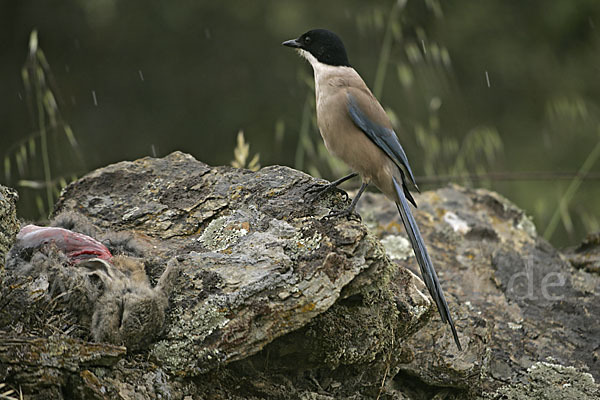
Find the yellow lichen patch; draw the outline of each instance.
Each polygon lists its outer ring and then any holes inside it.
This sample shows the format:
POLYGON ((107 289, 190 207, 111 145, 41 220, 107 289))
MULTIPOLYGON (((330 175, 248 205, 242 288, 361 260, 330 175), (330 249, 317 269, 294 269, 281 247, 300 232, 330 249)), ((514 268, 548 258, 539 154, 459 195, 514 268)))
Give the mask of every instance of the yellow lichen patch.
POLYGON ((316 306, 315 303, 311 302, 312 303, 305 304, 302 308, 302 312, 309 312, 314 310, 316 306))
POLYGON ((444 217, 444 216, 447 212, 447 210, 443 208, 435 208, 435 213, 437 218, 440 219, 444 217))
MULTIPOLYGON (((278 312, 278 315, 281 317, 282 321, 287 321, 291 319, 294 315, 294 313, 290 310, 282 310, 278 312)), ((282 324, 285 324, 287 322, 282 322, 282 324)))
POLYGON ((100 391, 102 387, 102 385, 100 381, 92 372, 88 370, 85 370, 80 373, 80 376, 82 379, 88 386, 100 391))
POLYGON ((402 225, 401 225, 396 221, 392 221, 385 225, 382 225, 382 231, 390 233, 394 230, 397 232, 403 232, 404 229, 402 225))
POLYGON ((242 236, 247 234, 250 228, 250 226, 249 222, 245 221, 246 222, 240 222, 242 223, 237 222, 230 224, 223 228, 224 230, 229 231, 238 231, 240 232, 242 236))

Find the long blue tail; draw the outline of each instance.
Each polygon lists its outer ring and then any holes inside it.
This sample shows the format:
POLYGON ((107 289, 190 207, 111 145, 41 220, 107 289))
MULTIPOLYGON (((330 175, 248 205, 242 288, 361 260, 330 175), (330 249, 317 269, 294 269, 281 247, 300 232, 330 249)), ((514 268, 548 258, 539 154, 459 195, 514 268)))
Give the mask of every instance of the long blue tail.
POLYGON ((430 293, 436 304, 442 320, 442 322, 450 324, 455 343, 461 352, 463 350, 459 341, 456 329, 440 284, 436 273, 415 220, 410 209, 402 186, 398 183, 396 179, 392 178, 397 195, 399 200, 396 204, 407 233, 420 268, 423 279, 430 293))

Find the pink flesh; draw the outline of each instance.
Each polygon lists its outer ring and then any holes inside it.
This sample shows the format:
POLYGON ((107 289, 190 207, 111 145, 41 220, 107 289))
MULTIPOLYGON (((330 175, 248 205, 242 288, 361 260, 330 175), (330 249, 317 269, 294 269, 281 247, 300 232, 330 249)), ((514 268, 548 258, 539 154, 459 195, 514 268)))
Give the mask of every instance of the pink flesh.
POLYGON ((92 237, 75 232, 66 229, 54 227, 42 227, 34 225, 27 225, 20 230, 16 238, 24 248, 38 248, 46 244, 53 243, 73 261, 76 262, 95 257, 110 261, 112 255, 107 247, 92 237))

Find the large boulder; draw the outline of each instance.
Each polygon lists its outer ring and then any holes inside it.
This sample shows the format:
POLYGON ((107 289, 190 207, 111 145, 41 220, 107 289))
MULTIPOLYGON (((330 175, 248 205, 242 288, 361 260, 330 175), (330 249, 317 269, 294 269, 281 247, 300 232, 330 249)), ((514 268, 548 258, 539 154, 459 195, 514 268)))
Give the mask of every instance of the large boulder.
MULTIPOLYGON (((473 395, 488 393, 507 393, 505 386, 534 384, 547 376, 545 384, 555 390, 554 398, 596 398, 598 387, 592 383, 600 378, 599 355, 600 325, 593 322, 600 314, 600 277, 590 268, 573 268, 566 257, 537 235, 534 225, 524 212, 502 196, 486 190, 468 189, 453 185, 433 192, 427 192, 417 198, 419 209, 417 219, 428 243, 443 287, 449 294, 449 300, 465 351, 457 355, 449 340, 439 340, 447 335, 447 328, 436 315, 425 328, 411 337, 407 344, 412 354, 410 362, 398 364, 394 387, 409 385, 434 394, 442 388, 462 389, 473 395), (553 365, 552 374, 543 375, 547 365, 553 365), (557 388, 554 382, 562 380, 564 385, 557 388)), ((413 255, 396 249, 407 248, 404 233, 390 203, 380 195, 368 194, 358 208, 371 231, 386 245, 390 258, 402 261, 413 255)), ((579 267, 582 254, 598 254, 598 246, 592 234, 583 244, 570 252, 574 264, 579 267)), ((531 391, 531 397, 497 397, 502 398, 543 398, 531 391)), ((407 263, 408 268, 415 269, 415 263, 407 263)))
MULTIPOLYGON (((38 249, 31 249, 41 241, 30 241, 24 232, 8 257, 3 293, 9 312, 0 313, 0 321, 12 334, 27 331, 46 337, 58 333, 79 340, 100 340, 128 347, 127 363, 142 351, 162 373, 177 379, 194 379, 207 374, 223 374, 223 368, 236 361, 249 359, 274 341, 273 352, 297 361, 289 370, 331 369, 346 366, 380 375, 389 367, 389 354, 400 353, 401 343, 426 323, 431 313, 431 304, 422 292, 422 284, 414 274, 390 262, 380 244, 358 220, 324 219, 331 206, 343 206, 341 193, 314 205, 304 200, 304 191, 316 182, 312 177, 285 167, 267 167, 256 173, 228 167, 210 167, 180 152, 161 159, 148 158, 113 165, 94 171, 66 188, 56 206, 51 224, 92 236, 105 244, 115 257, 109 264, 99 259, 84 261, 70 259, 63 245, 81 237, 63 240, 64 230, 40 231, 45 235, 60 234, 60 239, 38 249), (142 278, 123 265, 122 259, 141 261, 142 278), (162 296, 169 300, 161 310, 162 296)), ((131 375, 116 378, 114 368, 97 375, 111 396, 123 385, 139 385, 131 375)), ((7 379, 27 373, 18 367, 4 370, 7 379)), ((84 389, 91 380, 74 379, 84 389)), ((198 389, 210 393, 211 385, 198 389)))

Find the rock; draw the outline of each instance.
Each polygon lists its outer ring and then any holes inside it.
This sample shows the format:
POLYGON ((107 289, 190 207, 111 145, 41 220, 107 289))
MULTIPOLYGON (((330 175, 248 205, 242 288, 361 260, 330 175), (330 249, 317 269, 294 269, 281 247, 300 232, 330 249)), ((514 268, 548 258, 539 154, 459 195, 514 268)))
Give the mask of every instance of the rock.
MULTIPOLYGON (((150 277, 161 280, 169 293, 168 327, 163 339, 152 348, 151 353, 168 372, 182 376, 192 376, 256 353, 276 338, 304 326, 315 317, 331 307, 340 296, 343 288, 369 267, 378 281, 385 279, 391 267, 376 243, 368 236, 364 226, 355 221, 337 220, 333 222, 319 219, 330 210, 323 207, 312 208, 303 202, 303 193, 313 181, 311 177, 285 167, 267 167, 256 173, 226 167, 212 168, 181 153, 174 153, 163 159, 147 158, 133 162, 119 163, 91 173, 66 189, 57 205, 56 212, 77 211, 85 215, 93 225, 106 229, 130 230, 149 239, 147 257, 164 268, 169 264, 171 272, 150 277)), ((413 291, 395 333, 412 331, 425 319, 430 304, 411 287, 412 276, 407 276, 400 292, 413 291)), ((361 290, 360 285, 353 291, 342 296, 348 297, 361 290)), ((370 280, 363 279, 362 286, 374 286, 370 280)))
POLYGON ((4 266, 5 255, 12 246, 15 240, 16 235, 20 228, 20 225, 16 216, 16 202, 18 198, 17 192, 7 187, 0 185, 0 271, 4 266))
MULTIPOLYGON (((347 367, 359 370, 370 368, 377 381, 370 380, 372 388, 379 388, 379 376, 395 362, 403 341, 428 321, 432 306, 422 292, 422 284, 413 274, 390 263, 381 246, 358 221, 323 219, 333 205, 343 207, 339 193, 315 205, 304 203, 303 194, 315 179, 286 167, 267 167, 256 173, 227 167, 210 167, 180 152, 161 159, 146 158, 133 162, 122 162, 90 173, 64 190, 52 216, 53 223, 90 235, 106 245, 113 255, 142 258, 149 281, 169 297, 164 334, 147 349, 155 369, 179 378, 221 373, 224 367, 236 361, 252 359, 258 363, 264 356, 251 357, 270 344, 270 352, 296 359, 295 370, 347 367), (133 238, 128 244, 117 236, 126 232, 133 238)), ((13 251, 6 280, 19 289, 6 292, 11 308, 20 312, 19 324, 6 315, 0 320, 13 333, 28 329, 45 336, 50 328, 80 339, 100 339, 127 345, 129 350, 143 350, 126 341, 117 331, 128 319, 127 303, 119 298, 111 285, 94 279, 96 268, 113 268, 72 263, 56 244, 24 256, 18 246, 13 251), (121 310, 121 324, 107 323, 101 336, 94 334, 99 327, 95 317, 99 310, 121 310), (41 312, 50 306, 64 318, 61 326, 50 324, 52 314, 41 312), (36 292, 35 302, 27 295, 36 292), (49 290, 61 285, 65 290, 49 290)), ((73 378, 86 394, 94 392, 99 380, 110 387, 111 394, 124 384, 113 372, 97 374, 86 373, 73 378)), ((124 381, 136 387, 127 375, 124 381)))
MULTIPOLYGON (((429 247, 458 329, 465 351, 457 354, 452 345, 447 328, 436 315, 426 327, 415 334, 408 342, 412 354, 409 363, 400 363, 395 381, 400 385, 408 383, 416 386, 432 395, 451 388, 460 389, 476 396, 512 384, 517 388, 531 379, 533 366, 546 362, 576 368, 578 374, 589 373, 596 379, 600 378, 598 339, 600 335, 600 325, 592 321, 600 314, 600 277, 583 270, 574 269, 559 252, 538 236, 530 219, 511 202, 492 192, 451 186, 417 196, 418 209, 416 217, 429 247)), ((405 237, 390 203, 379 195, 368 194, 360 205, 359 211, 370 228, 385 243, 394 243, 405 237)), ((414 270, 417 263, 404 261, 405 253, 399 252, 397 244, 386 248, 389 256, 414 270)), ((553 372, 556 376, 568 370, 557 367, 553 372)), ((590 249, 589 241, 585 248, 590 249)))
POLYGON ((70 388, 69 381, 69 375, 83 373, 89 368, 99 367, 112 368, 126 352, 126 348, 100 343, 91 343, 64 337, 49 336, 48 338, 9 338, 2 336, 0 340, 0 381, 5 381, 13 377, 18 377, 19 388, 25 393, 35 394, 30 398, 48 399, 63 398, 70 388))
POLYGON ((600 232, 596 232, 588 235, 580 245, 565 250, 564 254, 570 263, 576 268, 582 269, 590 273, 600 274, 600 232))
POLYGON ((527 369, 526 382, 509 385, 505 385, 501 387, 493 393, 485 393, 484 399, 491 399, 522 400, 533 399, 562 400, 591 400, 598 399, 599 391, 592 376, 588 373, 583 373, 572 367, 566 367, 545 362, 537 362, 527 369))
POLYGON ((14 249, 0 289, 0 330, 10 343, 32 335, 37 340, 89 349, 101 363, 79 362, 77 357, 43 347, 35 352, 24 346, 4 352, 0 340, 0 380, 16 390, 21 384, 32 398, 171 399, 203 398, 252 399, 379 399, 477 399, 598 398, 598 313, 599 275, 571 266, 566 257, 537 236, 534 224, 520 209, 493 192, 451 186, 416 196, 419 208, 415 213, 444 289, 465 350, 458 353, 447 325, 442 324, 416 271, 418 267, 393 204, 379 194, 367 193, 358 206, 364 221, 322 218, 332 209, 348 205, 341 193, 333 193, 311 205, 302 195, 316 180, 290 168, 274 166, 254 172, 226 167, 210 167, 178 151, 162 159, 149 158, 115 164, 90 173, 64 189, 52 217, 52 224, 88 235, 103 243, 114 256, 137 260, 137 267, 103 260, 111 265, 74 263, 56 246, 44 246, 27 254, 14 249), (94 310, 134 310, 120 314, 117 321, 159 319, 140 312, 150 307, 130 307, 116 293, 127 293, 133 282, 146 281, 141 300, 162 294, 169 304, 164 309, 164 324, 138 323, 138 333, 119 334, 119 324, 106 324, 103 336, 95 335, 94 310), (95 267, 126 283, 117 291, 90 273, 95 267), (34 366, 51 378, 40 391, 34 366), (16 368, 18 352, 29 354, 26 368, 16 368), (76 274, 83 284, 58 286, 57 282, 69 283, 76 274), (64 360, 47 364, 48 356, 64 360))

